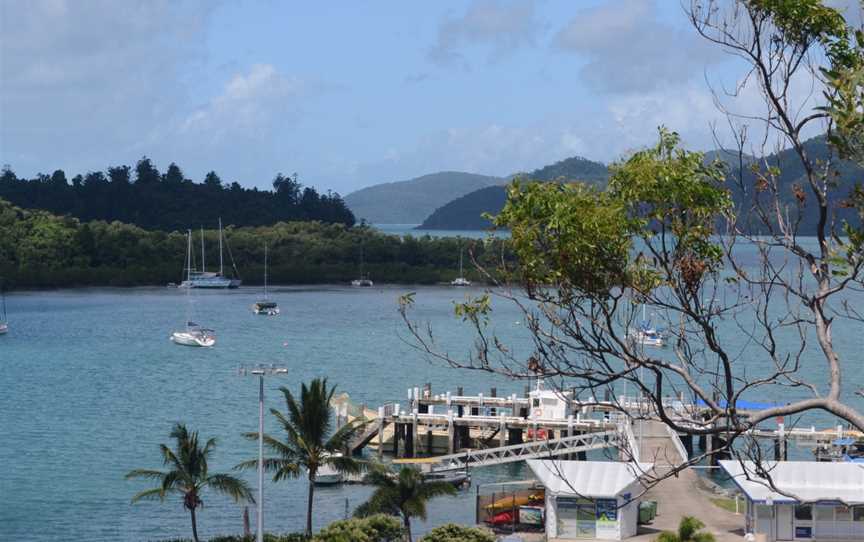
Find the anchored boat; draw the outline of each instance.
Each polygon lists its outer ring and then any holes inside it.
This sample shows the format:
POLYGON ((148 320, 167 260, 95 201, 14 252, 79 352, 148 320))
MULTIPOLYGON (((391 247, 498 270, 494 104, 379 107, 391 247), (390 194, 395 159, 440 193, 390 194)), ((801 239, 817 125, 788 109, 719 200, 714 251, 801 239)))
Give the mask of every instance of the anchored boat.
POLYGON ((253 304, 253 312, 259 315, 274 316, 280 314, 280 310, 276 302, 269 300, 267 288, 268 284, 268 248, 265 242, 264 249, 264 288, 263 299, 253 304))
POLYGON ((463 252, 460 246, 459 271, 459 276, 451 282, 452 286, 460 287, 464 287, 471 286, 471 282, 464 277, 463 270, 463 252))
MULTIPOLYGON (((169 339, 177 345, 200 347, 211 347, 215 345, 216 339, 215 332, 211 329, 205 328, 192 321, 190 317, 192 300, 191 287, 186 289, 186 302, 187 312, 185 322, 185 328, 173 332, 169 339)), ((187 234, 187 277, 191 277, 192 269, 191 257, 192 251, 192 233, 190 229, 187 234)))
POLYGON ((6 307, 5 297, 5 293, 2 287, 2 283, 0 283, 0 335, 8 333, 8 321, 6 307))
MULTIPOLYGON (((217 289, 238 288, 243 282, 238 278, 229 278, 225 276, 224 271, 223 248, 223 237, 222 222, 220 217, 219 222, 219 272, 206 272, 204 234, 203 227, 201 228, 201 271, 188 269, 187 279, 180 284, 180 287, 187 288, 200 288, 217 289)), ((228 250, 235 276, 238 275, 229 246, 228 250)))

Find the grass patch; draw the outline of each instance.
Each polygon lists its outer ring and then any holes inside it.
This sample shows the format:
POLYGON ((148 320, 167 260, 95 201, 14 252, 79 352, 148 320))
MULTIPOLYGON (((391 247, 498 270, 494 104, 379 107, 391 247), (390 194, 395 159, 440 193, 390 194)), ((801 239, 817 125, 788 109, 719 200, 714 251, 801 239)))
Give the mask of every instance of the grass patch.
MULTIPOLYGON (((723 509, 733 513, 737 512, 736 511, 736 506, 735 499, 727 498, 713 498, 709 500, 716 506, 723 509)), ((743 510, 744 505, 743 501, 739 500, 739 510, 743 510)))

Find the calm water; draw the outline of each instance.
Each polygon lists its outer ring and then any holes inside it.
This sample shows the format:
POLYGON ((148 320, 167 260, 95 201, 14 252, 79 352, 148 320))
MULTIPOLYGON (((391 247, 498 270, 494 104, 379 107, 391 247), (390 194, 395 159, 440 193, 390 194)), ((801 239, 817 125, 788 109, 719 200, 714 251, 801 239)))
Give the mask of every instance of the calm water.
MULTIPOLYGON (((0 403, 0 540, 55 540, 88 541, 148 540, 189 535, 188 517, 178 500, 130 505, 129 498, 146 485, 141 481, 125 481, 122 476, 132 468, 159 468, 158 443, 167 442, 172 423, 181 420, 207 437, 219 437, 212 471, 226 470, 257 453, 257 446, 240 437, 243 432, 257 430, 257 380, 236 376, 237 365, 264 362, 288 366, 290 374, 266 381, 267 407, 284 408, 277 389, 281 384, 296 389, 301 381, 326 376, 357 403, 377 404, 406 398, 407 388, 432 381, 434 390, 453 390, 461 384, 467 393, 487 392, 494 385, 501 395, 522 390, 523 384, 434 365, 406 343, 406 335, 396 310, 396 298, 405 291, 417 290, 415 318, 432 322, 441 347, 455 355, 467 353, 473 340, 469 330, 452 316, 453 300, 461 300, 469 292, 443 287, 393 287, 358 289, 334 286, 313 288, 276 288, 273 294, 284 312, 276 318, 255 317, 249 309, 259 292, 253 289, 195 293, 195 318, 219 331, 219 343, 213 350, 178 347, 168 341, 169 332, 181 324, 185 315, 184 293, 175 289, 105 289, 18 293, 8 297, 12 332, 0 340, 2 369, 0 403)), ((266 483, 266 524, 269 531, 284 532, 302 530, 305 510, 305 481, 266 483)), ((837 322, 833 335, 845 366, 845 396, 860 409, 863 401, 852 394, 864 383, 864 335, 859 324, 837 322)), ((360 486, 319 489, 316 494, 315 529, 343 516, 366 499, 371 489, 360 486)), ((200 518, 201 536, 241 532, 241 508, 219 495, 207 494, 200 518)), ((492 326, 522 360, 531 352, 520 314, 511 304, 495 302, 492 326)), ((751 376, 766 370, 764 356, 731 321, 722 323, 721 339, 751 376)), ((473 522, 473 489, 458 496, 439 499, 430 504, 430 522, 417 530, 448 521, 473 522)), ((474 471, 475 483, 525 478, 529 475, 519 466, 474 471)), ((810 336, 803 374, 814 378, 826 372, 810 336)), ((786 402, 797 392, 777 388, 750 399, 786 402)), ((792 351, 800 343, 791 330, 781 337, 780 348, 792 351)), ((813 415, 801 424, 831 425, 833 420, 813 415)), ((740 324, 746 328, 748 314, 740 314, 740 324)), ((255 475, 251 472, 242 474, 253 484, 255 475)), ((267 419, 267 431, 276 429, 267 419)))
MULTIPOLYGON (((237 365, 271 361, 289 367, 290 375, 265 382, 266 406, 284 409, 277 386, 299 387, 299 382, 326 376, 357 403, 377 404, 406 398, 408 387, 431 381, 439 391, 464 385, 467 392, 486 392, 495 384, 501 392, 521 390, 523 386, 431 365, 404 341, 395 301, 408 287, 364 289, 329 287, 310 289, 276 289, 273 295, 284 311, 276 318, 255 317, 249 309, 259 291, 196 292, 195 317, 219 331, 219 342, 213 350, 174 346, 168 339, 171 330, 182 323, 185 312, 182 292, 174 289, 90 290, 22 293, 8 296, 12 332, 0 339, 3 390, 0 394, 0 493, 0 540, 146 540, 189 535, 188 517, 178 500, 130 505, 129 498, 146 484, 122 478, 132 468, 161 468, 157 444, 167 442, 172 422, 180 421, 220 440, 211 469, 217 473, 257 454, 257 445, 240 437, 242 432, 257 430, 257 380, 236 376, 237 365)), ((465 290, 422 288, 417 291, 418 317, 434 320, 445 342, 459 352, 466 351, 471 341, 467 331, 452 318, 452 301, 464 297, 465 290)), ((265 485, 266 528, 280 532, 301 530, 305 520, 305 481, 265 485)), ((317 490, 315 512, 316 528, 344 516, 346 498, 351 511, 371 492, 361 485, 317 490)), ((241 532, 241 508, 224 498, 209 493, 199 522, 202 536, 241 532)), ((430 524, 473 521, 473 491, 435 501, 430 507, 430 524)), ((525 478, 518 467, 478 471, 475 481, 492 481, 507 477, 525 478)), ((502 309, 499 329, 511 337, 520 336, 515 311, 512 316, 502 309)), ((254 485, 255 472, 243 474, 254 485)), ((267 431, 276 428, 267 420, 267 431)))

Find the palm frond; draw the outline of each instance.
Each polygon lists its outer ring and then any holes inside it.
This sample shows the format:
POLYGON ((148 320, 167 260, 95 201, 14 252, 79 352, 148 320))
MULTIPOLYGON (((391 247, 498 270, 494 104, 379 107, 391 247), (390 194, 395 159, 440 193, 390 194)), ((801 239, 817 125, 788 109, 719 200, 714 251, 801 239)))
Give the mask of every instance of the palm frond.
POLYGON ((157 500, 163 501, 166 494, 161 488, 152 488, 150 489, 144 490, 138 493, 131 498, 131 503, 135 503, 142 500, 157 500))
POLYGON ((141 478, 151 479, 155 479, 162 480, 166 475, 166 473, 162 471, 147 469, 135 469, 126 474, 124 478, 126 479, 141 478))
POLYGON ((244 502, 242 501, 255 502, 250 489, 245 481, 228 474, 215 474, 209 476, 206 480, 207 485, 217 491, 230 496, 237 502, 244 502))
POLYGON ((341 455, 337 456, 327 455, 329 456, 324 457, 322 463, 332 466, 337 472, 348 474, 358 474, 366 470, 368 465, 368 461, 361 460, 348 456, 341 455))

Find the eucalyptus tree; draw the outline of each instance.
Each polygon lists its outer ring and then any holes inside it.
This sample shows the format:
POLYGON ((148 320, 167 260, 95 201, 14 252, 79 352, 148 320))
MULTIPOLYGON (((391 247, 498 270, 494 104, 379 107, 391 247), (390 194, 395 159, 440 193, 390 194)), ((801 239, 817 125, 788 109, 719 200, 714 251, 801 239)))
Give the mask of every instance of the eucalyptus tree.
POLYGON ((228 474, 210 473, 208 467, 208 461, 216 445, 216 439, 212 438, 206 441, 202 447, 199 440, 198 432, 190 432, 185 425, 177 423, 169 435, 176 441, 173 450, 164 444, 159 444, 163 464, 168 470, 136 469, 126 475, 126 479, 143 478, 156 481, 158 486, 138 492, 132 499, 132 503, 148 499, 157 499, 163 502, 170 493, 182 496, 183 507, 189 511, 194 542, 198 542, 196 510, 204 504, 201 497, 204 490, 209 489, 228 495, 238 502, 246 501, 254 502, 251 492, 245 481, 228 474))
POLYGON ((731 454, 764 473, 764 449, 750 431, 781 416, 788 420, 818 411, 828 413, 864 431, 864 414, 856 400, 864 391, 847 377, 860 360, 838 348, 836 326, 864 323, 859 301, 864 283, 864 192, 854 175, 864 158, 864 34, 845 19, 843 13, 816 0, 693 0, 685 10, 695 32, 728 54, 741 69, 738 84, 725 92, 711 90, 730 128, 721 156, 723 162, 683 148, 676 133, 661 127, 658 142, 613 165, 608 186, 602 189, 581 184, 517 181, 508 188, 508 201, 494 224, 510 230, 518 265, 503 268, 498 289, 457 306, 457 314, 475 328, 477 348, 464 358, 449 356, 429 328, 411 319, 412 296, 401 298, 401 311, 417 347, 453 366, 523 378, 542 376, 547 382, 574 390, 574 401, 589 405, 606 396, 625 413, 619 398, 624 389, 635 390, 651 405, 647 416, 663 422, 680 434, 718 437, 720 445, 648 480, 648 486, 712 455, 731 454), (514 302, 522 311, 536 351, 524 360, 487 325, 494 302, 514 302), (642 306, 667 322, 670 349, 651 349, 634 340, 633 327, 642 306), (697 412, 674 409, 666 398, 683 396, 705 406, 697 412), (746 400, 775 401, 766 408, 746 411, 746 400), (750 109, 735 108, 737 96, 744 96, 750 109), (752 109, 753 97, 758 97, 758 111, 752 109))
MULTIPOLYGON (((331 400, 336 388, 329 387, 326 379, 315 379, 308 385, 302 383, 299 398, 295 397, 288 388, 280 387, 285 399, 286 414, 272 407, 270 411, 285 434, 284 440, 268 434, 263 435, 264 446, 274 455, 263 458, 264 470, 273 473, 273 482, 306 475, 308 482, 306 525, 306 535, 311 537, 315 481, 320 468, 326 465, 342 473, 357 473, 363 471, 364 463, 344 453, 365 426, 364 419, 356 419, 338 428, 334 428, 331 407, 331 400)), ((259 460, 253 459, 237 465, 239 469, 257 468, 259 460)), ((243 435, 252 440, 257 440, 260 434, 256 432, 243 435)))

